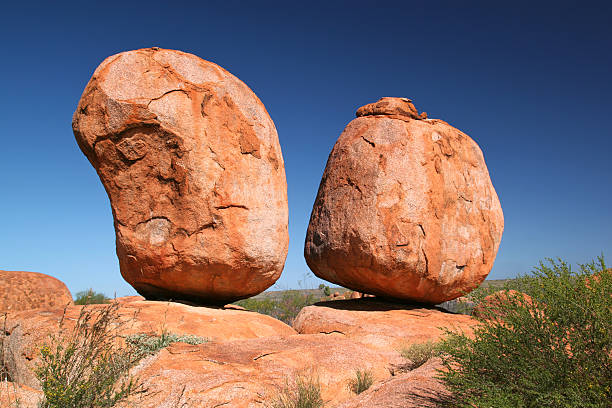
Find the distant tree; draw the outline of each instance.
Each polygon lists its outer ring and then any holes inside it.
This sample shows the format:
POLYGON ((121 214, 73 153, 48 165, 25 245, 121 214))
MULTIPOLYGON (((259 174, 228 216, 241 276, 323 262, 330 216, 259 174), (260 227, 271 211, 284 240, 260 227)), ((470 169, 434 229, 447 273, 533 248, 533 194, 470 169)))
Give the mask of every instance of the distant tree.
POLYGON ((76 305, 99 304, 104 304, 109 303, 110 299, 103 294, 96 292, 91 288, 87 290, 76 293, 76 298, 74 302, 76 305))

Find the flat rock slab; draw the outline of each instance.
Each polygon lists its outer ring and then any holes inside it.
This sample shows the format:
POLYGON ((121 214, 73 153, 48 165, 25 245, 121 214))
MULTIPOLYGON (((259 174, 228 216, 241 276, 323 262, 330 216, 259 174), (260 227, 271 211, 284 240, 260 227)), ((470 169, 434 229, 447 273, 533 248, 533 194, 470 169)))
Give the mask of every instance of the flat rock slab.
MULTIPOLYGON (((159 335, 163 330, 180 335, 193 335, 207 338, 214 342, 219 342, 275 336, 290 336, 297 333, 291 327, 269 316, 248 311, 225 308, 198 307, 175 303, 137 300, 126 302, 121 302, 118 310, 119 320, 123 323, 120 334, 125 335, 141 333, 159 335)), ((64 326, 68 331, 73 327, 78 318, 83 306, 71 306, 65 309, 24 311, 8 315, 4 343, 10 378, 19 383, 38 388, 39 383, 31 371, 39 361, 39 348, 49 340, 49 335, 58 333, 62 316, 64 326)), ((105 305, 90 305, 89 309, 98 310, 105 305)))
POLYGON ((208 343, 194 346, 176 342, 155 356, 143 362, 132 371, 143 380, 151 393, 130 402, 139 407, 185 406, 204 407, 223 406, 240 408, 269 407, 281 388, 297 374, 309 375, 320 380, 322 397, 330 407, 353 396, 347 385, 357 369, 372 371, 375 381, 382 381, 390 377, 389 366, 394 362, 392 354, 376 350, 336 333, 332 334, 297 335, 281 338, 262 338, 221 343, 208 343))
POLYGON ((470 334, 472 328, 477 324, 476 320, 467 315, 449 313, 435 307, 415 306, 405 305, 381 301, 375 298, 366 298, 362 299, 340 300, 322 302, 303 308, 294 321, 293 326, 296 331, 303 334, 330 333, 336 332, 354 340, 378 349, 390 351, 398 351, 407 345, 438 340, 444 333, 442 328, 461 330, 470 334))
POLYGON ((40 308, 60 308, 73 303, 72 297, 70 292, 64 283, 57 279, 48 275, 35 272, 13 271, 6 271, 0 270, 0 292, 2 295, 0 298, 0 313, 5 312, 12 312, 40 308))
POLYGON ((391 378, 383 382, 374 385, 369 389, 337 406, 337 408, 436 408, 440 402, 446 402, 451 398, 450 394, 441 382, 435 378, 438 374, 437 370, 443 368, 440 359, 436 358, 430 360, 422 366, 414 370, 391 378))

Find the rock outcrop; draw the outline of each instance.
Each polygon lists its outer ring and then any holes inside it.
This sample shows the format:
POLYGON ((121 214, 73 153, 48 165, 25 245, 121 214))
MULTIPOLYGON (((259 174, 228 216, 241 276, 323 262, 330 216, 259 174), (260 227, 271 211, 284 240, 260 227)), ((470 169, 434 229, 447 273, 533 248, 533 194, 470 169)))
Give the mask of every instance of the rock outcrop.
POLYGON ((62 308, 73 303, 72 297, 70 292, 64 283, 53 277, 41 273, 17 271, 4 271, 0 270, 0 291, 2 295, 0 298, 0 313, 7 312, 13 312, 39 308, 62 308))
POLYGON ((192 55, 178 51, 152 48, 119 53, 106 59, 96 70, 84 91, 73 118, 73 130, 79 146, 96 170, 109 196, 116 234, 116 246, 122 277, 149 300, 181 299, 201 303, 226 303, 262 292, 277 280, 283 268, 288 248, 288 210, 285 171, 276 129, 263 104, 245 84, 221 67, 192 55))
POLYGON ((477 324, 476 320, 466 315, 449 313, 437 308, 428 308, 390 303, 381 301, 375 298, 327 301, 303 308, 294 321, 293 327, 298 333, 305 334, 328 333, 339 333, 350 339, 364 344, 372 348, 382 350, 399 350, 414 343, 423 343, 440 339, 444 333, 441 327, 471 333, 473 327, 477 324))
MULTIPOLYGON (((120 334, 125 335, 144 333, 150 335, 160 335, 163 330, 179 335, 193 335, 206 338, 215 343, 244 339, 291 336, 297 334, 291 327, 269 316, 247 311, 224 308, 196 307, 178 303, 135 300, 127 298, 119 302, 117 323, 121 325, 120 334)), ((39 361, 41 346, 49 341, 49 334, 57 335, 60 331, 60 321, 65 332, 70 333, 81 312, 83 306, 70 306, 66 310, 60 309, 49 310, 39 309, 9 314, 6 323, 6 331, 1 334, 5 336, 0 343, 4 345, 4 356, 10 377, 13 381, 38 389, 39 384, 33 373, 33 369, 39 361)), ((109 305, 91 305, 87 307, 94 312, 109 305)))
POLYGON ((442 406, 453 406, 451 394, 437 378, 438 370, 443 368, 439 358, 433 358, 419 368, 393 377, 387 380, 374 385, 364 392, 340 404, 335 408, 436 408, 442 406))
POLYGON ((353 395, 348 388, 348 381, 353 378, 357 369, 371 371, 376 382, 390 378, 389 366, 392 362, 393 355, 368 348, 337 333, 332 334, 296 335, 283 338, 262 338, 219 343, 212 342, 195 346, 177 343, 163 350, 150 360, 144 361, 132 371, 135 375, 144 380, 150 394, 133 400, 125 405, 146 408, 169 406, 211 407, 218 406, 240 408, 269 407, 285 385, 293 381, 298 374, 320 382, 322 399, 331 407, 353 395))
POLYGON ((446 123, 419 113, 408 98, 382 98, 378 102, 359 108, 356 119, 349 123, 332 150, 315 201, 305 242, 305 257, 309 266, 318 277, 354 290, 391 298, 436 304, 461 296, 477 287, 491 270, 503 232, 503 214, 480 149, 470 137, 446 123))

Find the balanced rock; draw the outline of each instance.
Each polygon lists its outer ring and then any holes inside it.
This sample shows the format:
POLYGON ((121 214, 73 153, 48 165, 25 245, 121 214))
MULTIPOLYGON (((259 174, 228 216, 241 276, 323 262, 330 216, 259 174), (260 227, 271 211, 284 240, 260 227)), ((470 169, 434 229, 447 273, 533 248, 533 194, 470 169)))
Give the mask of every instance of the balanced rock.
POLYGON ((34 272, 12 271, 4 271, 0 270, 0 287, 2 294, 0 298, 0 313, 5 312, 15 312, 25 310, 41 308, 62 308, 73 303, 72 297, 70 292, 64 283, 57 279, 48 275, 34 272))
POLYGON ((172 50, 151 48, 125 52, 109 57, 97 68, 85 89, 73 118, 73 130, 79 146, 96 170, 109 196, 114 220, 117 253, 122 275, 137 291, 148 299, 180 299, 203 303, 224 303, 258 294, 274 283, 282 271, 288 248, 288 210, 285 171, 276 129, 263 104, 245 84, 221 67, 190 54, 172 50))
POLYGON ((357 118, 347 125, 330 154, 313 209, 305 243, 305 257, 309 266, 318 277, 351 289, 379 296, 435 304, 461 296, 479 286, 491 270, 503 232, 503 214, 480 149, 470 137, 446 123, 419 113, 408 98, 383 98, 377 102, 364 106, 357 111, 357 118))

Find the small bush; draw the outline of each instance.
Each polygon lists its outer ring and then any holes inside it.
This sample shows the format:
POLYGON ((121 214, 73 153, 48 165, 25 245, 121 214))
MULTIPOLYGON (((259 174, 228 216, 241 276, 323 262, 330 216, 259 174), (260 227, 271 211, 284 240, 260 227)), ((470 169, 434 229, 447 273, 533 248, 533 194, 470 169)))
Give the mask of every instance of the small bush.
POLYGON ((76 298, 74 302, 75 305, 102 304, 106 304, 111 300, 103 294, 94 291, 91 288, 87 290, 76 293, 76 298))
POLYGON ((370 370, 356 370, 355 374, 355 378, 351 379, 349 382, 349 388, 354 394, 359 394, 370 388, 373 383, 373 376, 370 370))
POLYGON ((129 369, 135 361, 134 356, 129 350, 117 346, 120 342, 118 331, 121 325, 118 320, 118 304, 112 304, 96 311, 83 308, 73 329, 66 337, 60 335, 52 338, 50 344, 41 347, 41 361, 34 371, 40 381, 44 396, 41 408, 72 408, 111 407, 126 399, 131 395, 143 391, 141 383, 129 375, 129 369))
POLYGON ((579 266, 579 272, 574 272, 569 265, 561 260, 540 264, 531 275, 522 276, 507 285, 502 296, 498 296, 494 302, 483 302, 479 307, 484 308, 479 326, 475 328, 473 337, 451 332, 442 344, 445 371, 440 372, 441 378, 452 392, 457 407, 593 408, 608 407, 612 398, 612 275, 601 256, 597 262, 579 266))
POLYGON ((179 335, 165 331, 164 330, 160 336, 153 336, 145 334, 136 334, 127 336, 125 340, 127 345, 130 346, 136 359, 140 359, 154 354, 173 343, 180 342, 196 345, 204 343, 209 341, 209 339, 193 335, 179 335))
POLYGON ((421 366, 425 363, 430 359, 439 355, 440 354, 439 345, 431 341, 427 341, 429 342, 413 344, 407 347, 401 351, 401 355, 410 362, 407 366, 408 369, 411 370, 415 369, 421 366))
POLYGON ((318 379, 314 379, 311 375, 297 374, 292 382, 287 383, 277 396, 272 404, 272 408, 321 408, 325 406, 321 396, 321 387, 318 379))

